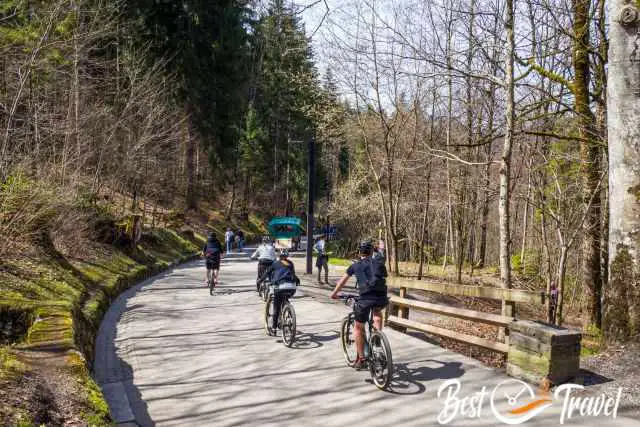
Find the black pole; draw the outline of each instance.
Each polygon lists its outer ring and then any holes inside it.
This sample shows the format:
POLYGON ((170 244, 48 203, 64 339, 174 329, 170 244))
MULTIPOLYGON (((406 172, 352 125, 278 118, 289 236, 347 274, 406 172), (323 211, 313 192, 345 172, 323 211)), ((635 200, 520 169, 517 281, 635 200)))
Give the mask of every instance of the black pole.
POLYGON ((315 177, 315 137, 310 135, 308 143, 308 190, 307 213, 307 236, 306 259, 306 274, 313 274, 313 265, 312 258, 313 240, 314 218, 314 199, 315 177))

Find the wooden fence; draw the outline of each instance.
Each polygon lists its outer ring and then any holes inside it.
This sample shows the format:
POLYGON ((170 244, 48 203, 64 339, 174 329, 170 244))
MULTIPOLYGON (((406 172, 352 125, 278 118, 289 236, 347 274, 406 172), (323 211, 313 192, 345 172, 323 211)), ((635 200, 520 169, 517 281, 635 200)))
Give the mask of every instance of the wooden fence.
POLYGON ((408 298, 408 292, 418 290, 434 292, 439 294, 492 299, 514 303, 522 303, 535 305, 544 304, 544 294, 529 291, 480 286, 459 285, 415 280, 399 277, 390 277, 387 282, 388 287, 398 289, 400 295, 391 295, 390 300, 390 313, 387 317, 388 324, 405 329, 412 329, 475 345, 503 353, 507 353, 509 349, 508 343, 494 341, 409 319, 409 310, 416 310, 506 328, 515 318, 515 310, 511 316, 506 316, 450 306, 443 304, 436 304, 408 298))

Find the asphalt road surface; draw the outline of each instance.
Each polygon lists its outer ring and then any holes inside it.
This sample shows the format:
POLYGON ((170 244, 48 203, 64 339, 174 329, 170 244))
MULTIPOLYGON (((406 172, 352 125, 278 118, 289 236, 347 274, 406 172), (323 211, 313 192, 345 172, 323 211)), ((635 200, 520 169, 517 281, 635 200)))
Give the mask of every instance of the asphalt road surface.
MULTIPOLYGON (((263 304, 255 292, 256 263, 242 253, 225 258, 221 271, 221 283, 211 297, 204 283, 205 270, 203 261, 191 262, 138 285, 121 295, 110 308, 101 326, 97 342, 94 376, 102 388, 116 423, 129 426, 341 426, 356 425, 379 426, 430 426, 447 421, 447 425, 472 426, 503 426, 494 413, 514 419, 509 410, 533 400, 525 386, 506 376, 503 372, 485 367, 478 362, 408 335, 385 329, 391 344, 396 374, 389 392, 380 391, 370 382, 368 371, 355 371, 345 365, 338 337, 340 322, 350 309, 302 286, 292 301, 297 314, 298 336, 293 348, 284 347, 280 337, 266 337, 262 322, 263 304), (460 389, 455 393, 455 383, 438 395, 439 388, 447 381, 459 381, 460 389), (510 407, 507 396, 517 396, 518 404, 510 407), (491 406, 491 395, 494 390, 495 412, 491 406)), ((617 418, 574 415, 563 424, 586 426, 640 426, 640 421, 627 417, 623 400, 618 407, 617 418)), ((564 395, 541 413, 531 418, 525 425, 548 426, 561 424, 564 395)))

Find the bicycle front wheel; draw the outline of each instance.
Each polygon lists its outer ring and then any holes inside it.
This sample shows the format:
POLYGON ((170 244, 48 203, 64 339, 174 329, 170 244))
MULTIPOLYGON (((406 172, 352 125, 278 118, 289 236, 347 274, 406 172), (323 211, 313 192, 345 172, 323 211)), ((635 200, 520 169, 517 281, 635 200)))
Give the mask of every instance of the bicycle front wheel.
POLYGON ((266 334, 270 336, 274 336, 275 332, 271 326, 272 313, 273 307, 273 298, 270 294, 265 303, 264 312, 264 327, 266 334))
POLYGON ((393 364, 391 348, 388 340, 385 334, 380 331, 373 331, 369 340, 370 353, 369 360, 369 368, 372 379, 374 383, 379 389, 384 390, 388 387, 391 382, 393 374, 393 364))
POLYGON ((341 326, 340 335, 340 341, 344 356, 348 366, 352 366, 355 361, 357 357, 357 350, 355 344, 354 327, 355 329, 355 320, 353 316, 348 316, 343 319, 341 326))
POLYGON ((296 329, 296 316, 295 311, 291 303, 287 301, 283 306, 281 315, 282 321, 282 326, 283 342, 287 347, 291 347, 295 341, 296 329))

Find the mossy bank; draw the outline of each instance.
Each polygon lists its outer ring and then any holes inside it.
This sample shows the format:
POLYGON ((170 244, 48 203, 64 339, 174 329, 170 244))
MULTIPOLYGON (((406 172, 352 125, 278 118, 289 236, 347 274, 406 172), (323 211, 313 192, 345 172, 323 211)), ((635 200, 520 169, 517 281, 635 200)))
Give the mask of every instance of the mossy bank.
POLYGON ((86 248, 86 253, 64 254, 55 249, 37 256, 4 258, 0 270, 0 340, 0 425, 55 425, 67 423, 92 426, 111 425, 108 408, 98 387, 91 377, 90 372, 94 356, 95 340, 100 323, 111 302, 123 291, 141 280, 197 255, 203 242, 203 238, 191 232, 178 232, 166 229, 156 229, 145 234, 135 248, 126 248, 105 244, 93 244, 86 248))

